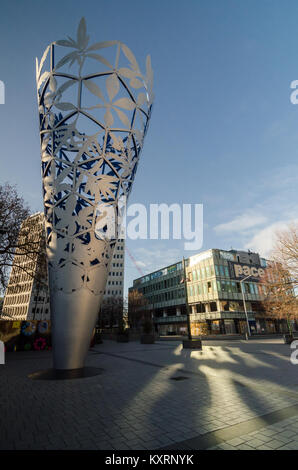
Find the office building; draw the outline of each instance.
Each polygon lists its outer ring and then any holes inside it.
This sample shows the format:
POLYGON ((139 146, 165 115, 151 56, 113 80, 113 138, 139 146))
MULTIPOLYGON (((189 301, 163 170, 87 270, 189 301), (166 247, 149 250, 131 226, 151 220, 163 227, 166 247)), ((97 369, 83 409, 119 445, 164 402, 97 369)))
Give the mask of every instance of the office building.
MULTIPOLYGON (((186 281, 189 313, 192 335, 196 336, 212 334, 241 334, 247 331, 247 318, 252 332, 257 333, 273 333, 286 331, 285 321, 266 317, 262 308, 262 302, 265 296, 265 285, 260 282, 267 266, 267 261, 256 253, 248 251, 211 249, 192 256, 185 260, 186 281), (244 310, 246 305, 247 317, 244 310), (245 305, 243 299, 244 294, 245 305)), ((134 280, 133 285, 129 291, 138 290, 148 301, 146 308, 152 311, 156 331, 162 335, 175 334, 187 334, 187 319, 186 298, 183 262, 179 262, 134 280)))
POLYGON ((33 254, 28 249, 22 254, 17 247, 7 289, 6 290, 0 320, 50 320, 50 315, 49 296, 47 282, 47 274, 44 257, 45 243, 43 226, 44 222, 43 213, 37 213, 27 218, 22 224, 18 240, 18 245, 21 246, 25 239, 30 237, 30 241, 34 242, 33 254))

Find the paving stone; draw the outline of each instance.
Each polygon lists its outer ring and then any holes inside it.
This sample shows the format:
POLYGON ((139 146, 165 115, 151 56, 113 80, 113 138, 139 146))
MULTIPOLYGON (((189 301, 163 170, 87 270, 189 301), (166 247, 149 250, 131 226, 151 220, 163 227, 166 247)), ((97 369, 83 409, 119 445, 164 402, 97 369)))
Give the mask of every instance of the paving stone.
POLYGON ((222 450, 235 450, 235 446, 234 446, 229 443, 221 443, 223 444, 219 444, 217 447, 222 450))
POLYGON ((298 450, 298 440, 293 440, 289 442, 287 443, 289 444, 285 444, 292 450, 298 450))
POLYGON ((254 438, 251 440, 247 441, 247 444, 252 447, 257 448, 257 447, 262 445, 265 443, 259 439, 254 438))
POLYGON ((283 437, 284 437, 288 439, 288 441, 292 438, 298 434, 295 431, 287 430, 286 431, 282 431, 282 432, 278 434, 278 438, 283 437))
POLYGON ((256 435, 254 436, 259 440, 260 440, 264 443, 266 443, 270 441, 271 439, 272 441, 272 436, 268 436, 261 434, 263 433, 259 433, 256 435))
POLYGON ((256 449, 259 450, 268 450, 272 451, 272 448, 264 444, 260 446, 256 449))
POLYGON ((273 436, 277 434, 278 432, 277 430, 273 430, 268 428, 269 429, 264 429, 262 432, 263 435, 272 437, 273 436))
POLYGON ((267 442, 266 445, 273 449, 278 449, 278 448, 283 446, 284 444, 283 442, 278 440, 279 439, 274 439, 274 440, 267 442))
POLYGON ((242 444, 236 447, 237 450, 255 450, 254 448, 249 445, 245 443, 242 444))
POLYGON ((235 446, 235 447, 243 443, 244 442, 246 441, 242 438, 238 437, 236 438, 235 438, 231 440, 228 441, 230 445, 235 446))

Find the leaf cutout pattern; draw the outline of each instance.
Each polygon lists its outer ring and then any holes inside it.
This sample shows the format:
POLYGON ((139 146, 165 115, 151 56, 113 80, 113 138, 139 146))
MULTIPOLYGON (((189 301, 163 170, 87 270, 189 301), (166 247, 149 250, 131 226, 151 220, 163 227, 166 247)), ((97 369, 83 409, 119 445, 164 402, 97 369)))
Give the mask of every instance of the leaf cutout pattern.
POLYGON ((86 32, 86 23, 85 18, 82 18, 80 21, 77 32, 77 44, 79 49, 83 49, 87 46, 89 39, 86 32))
POLYGON ((114 120, 113 116, 110 110, 111 109, 107 109, 105 115, 104 114, 104 119, 106 126, 110 128, 111 127, 112 127, 114 120))
POLYGON ((99 50, 105 48, 110 47, 118 43, 116 42, 118 41, 105 41, 107 42, 102 42, 96 43, 88 48, 87 51, 99 50))
POLYGON ((104 101, 104 98, 102 93, 99 87, 95 83, 90 80, 86 80, 85 79, 84 84, 88 89, 89 91, 99 98, 104 101))
POLYGON ((121 47, 123 52, 127 58, 129 60, 133 70, 138 71, 139 69, 138 64, 134 55, 130 49, 124 44, 122 44, 121 47))
POLYGON ((97 60, 102 63, 108 67, 112 69, 113 67, 109 62, 108 60, 107 60, 101 55, 94 53, 87 53, 86 56, 97 60))
POLYGON ((112 101, 117 94, 119 90, 119 81, 115 74, 111 74, 106 80, 106 85, 107 91, 110 101, 112 101))
POLYGON ((133 110, 135 107, 135 103, 129 98, 121 98, 119 99, 113 103, 115 107, 116 106, 123 108, 127 110, 133 110))
MULTIPOLYGON (((115 241, 101 238, 103 230, 96 230, 96 222, 99 217, 98 207, 112 207, 115 213, 120 199, 129 195, 133 182, 151 112, 153 75, 150 56, 146 60, 146 73, 142 74, 135 56, 129 48, 119 41, 96 42, 90 45, 85 20, 81 19, 75 39, 68 36, 48 46, 42 56, 39 64, 36 60, 36 75, 40 129, 42 171, 46 230, 50 280, 52 288, 68 292, 79 289, 86 289, 100 297, 102 293, 102 283, 95 282, 100 272, 103 279, 107 275, 115 241), (86 133, 91 121, 96 130, 86 133), (47 60, 58 56, 57 62, 47 60), (95 257, 98 261, 95 267, 92 263, 95 257)), ((103 229, 106 225, 98 224, 103 229)))
POLYGON ((138 89, 142 87, 143 87, 143 83, 138 79, 137 78, 133 78, 130 82, 130 84, 133 88, 138 89))
POLYGON ((67 111, 76 109, 76 108, 72 103, 68 103, 64 102, 65 103, 55 103, 55 107, 63 111, 67 111))

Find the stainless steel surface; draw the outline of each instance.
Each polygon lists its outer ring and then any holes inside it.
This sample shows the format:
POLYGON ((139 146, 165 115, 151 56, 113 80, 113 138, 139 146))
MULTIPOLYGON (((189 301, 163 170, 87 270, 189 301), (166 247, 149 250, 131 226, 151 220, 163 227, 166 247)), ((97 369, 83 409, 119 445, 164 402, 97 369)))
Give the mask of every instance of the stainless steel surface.
POLYGON ((107 236, 106 228, 110 229, 118 225, 119 209, 118 202, 130 193, 151 113, 153 97, 152 89, 153 79, 150 56, 146 60, 146 74, 141 72, 136 59, 130 49, 119 41, 112 41, 89 44, 85 21, 81 19, 76 38, 57 41, 47 47, 40 62, 36 61, 36 74, 38 97, 45 219, 49 276, 51 311, 53 326, 54 367, 58 369, 82 368, 105 287, 116 239, 119 235, 116 230, 114 237, 107 236), (109 208, 115 218, 105 226, 104 213, 109 208))

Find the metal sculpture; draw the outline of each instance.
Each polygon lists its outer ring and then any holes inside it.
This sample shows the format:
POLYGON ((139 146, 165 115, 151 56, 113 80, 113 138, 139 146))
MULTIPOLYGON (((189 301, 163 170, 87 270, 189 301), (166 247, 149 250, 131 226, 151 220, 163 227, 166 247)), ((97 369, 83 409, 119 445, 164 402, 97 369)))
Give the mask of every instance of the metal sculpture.
POLYGON ((100 42, 90 45, 84 18, 79 23, 76 40, 70 38, 54 42, 47 47, 40 62, 36 64, 36 74, 38 97, 44 204, 52 325, 54 362, 54 369, 79 369, 83 367, 105 286, 117 233, 111 240, 106 235, 108 229, 104 209, 112 209, 116 226, 119 216, 119 200, 130 193, 151 112, 153 96, 152 89, 153 76, 150 55, 146 60, 146 74, 142 73, 135 57, 129 48, 119 41, 100 42))

